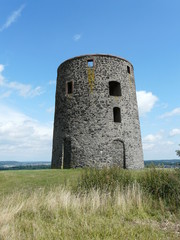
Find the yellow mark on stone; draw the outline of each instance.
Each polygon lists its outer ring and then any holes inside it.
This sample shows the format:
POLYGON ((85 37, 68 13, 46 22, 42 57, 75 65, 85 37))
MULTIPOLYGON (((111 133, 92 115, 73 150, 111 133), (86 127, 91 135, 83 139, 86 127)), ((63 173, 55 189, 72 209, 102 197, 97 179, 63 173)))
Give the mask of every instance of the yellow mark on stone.
POLYGON ((87 68, 88 77, 88 81, 91 93, 93 91, 95 83, 95 79, 94 68, 87 68))

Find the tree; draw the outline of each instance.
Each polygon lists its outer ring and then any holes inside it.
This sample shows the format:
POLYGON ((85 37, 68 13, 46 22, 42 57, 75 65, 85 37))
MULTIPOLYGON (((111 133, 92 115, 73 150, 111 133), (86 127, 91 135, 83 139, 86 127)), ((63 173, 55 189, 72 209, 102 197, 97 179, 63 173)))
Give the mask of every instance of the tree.
MULTIPOLYGON (((180 150, 176 150, 176 154, 180 157, 180 150)), ((179 145, 180 147, 180 144, 179 145)))

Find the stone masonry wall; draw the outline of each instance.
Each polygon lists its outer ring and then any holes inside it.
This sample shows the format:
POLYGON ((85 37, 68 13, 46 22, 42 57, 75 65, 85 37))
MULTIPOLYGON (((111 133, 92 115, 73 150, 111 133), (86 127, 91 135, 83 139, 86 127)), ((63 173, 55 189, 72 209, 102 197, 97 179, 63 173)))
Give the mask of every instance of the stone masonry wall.
POLYGON ((53 149, 52 156, 52 168, 65 168, 91 166, 89 167, 118 166, 129 169, 131 168, 135 169, 144 167, 140 128, 136 95, 133 65, 126 60, 115 56, 95 54, 96 55, 87 55, 73 58, 66 61, 59 66, 58 71, 56 91, 56 100, 54 124, 53 149), (121 96, 110 96, 109 91, 109 81, 115 81, 120 83, 121 92, 121 96), (121 122, 114 122, 113 111, 114 107, 120 107, 121 122), (68 82, 72 82, 72 93, 67 94, 68 82), (93 60, 93 67, 88 67, 88 60, 93 60), (128 73, 127 65, 131 72, 128 73))

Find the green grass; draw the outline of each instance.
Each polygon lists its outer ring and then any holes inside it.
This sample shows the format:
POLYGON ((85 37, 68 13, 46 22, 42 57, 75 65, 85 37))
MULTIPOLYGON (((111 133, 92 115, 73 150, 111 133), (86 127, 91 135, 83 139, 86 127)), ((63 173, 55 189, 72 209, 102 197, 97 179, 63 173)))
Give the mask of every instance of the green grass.
POLYGON ((91 191, 92 188, 98 190, 111 192, 112 195, 116 187, 123 189, 134 183, 138 183, 145 194, 149 194, 155 200, 162 200, 168 209, 175 212, 180 209, 180 169, 157 169, 154 167, 138 171, 120 169, 116 167, 117 168, 105 168, 101 170, 95 169, 87 169, 81 174, 81 178, 79 178, 78 184, 75 190, 84 192, 85 191, 91 191))
POLYGON ((41 188, 49 189, 56 186, 69 184, 70 185, 76 181, 80 174, 81 170, 79 169, 73 170, 75 169, 65 170, 56 170, 52 169, 54 170, 20 170, 0 171, 0 198, 8 194, 24 190, 24 191, 28 191, 30 192, 36 189, 41 188))
POLYGON ((137 239, 148 240, 180 239, 180 221, 179 190, 180 176, 179 171, 162 169, 161 170, 151 169, 146 169, 139 171, 129 171, 116 168, 110 169, 94 170, 96 169, 56 170, 8 171, 0 172, 0 240, 14 240, 18 239, 31 240, 44 240, 48 239, 79 240, 101 239, 114 240, 114 239, 131 240, 137 239))

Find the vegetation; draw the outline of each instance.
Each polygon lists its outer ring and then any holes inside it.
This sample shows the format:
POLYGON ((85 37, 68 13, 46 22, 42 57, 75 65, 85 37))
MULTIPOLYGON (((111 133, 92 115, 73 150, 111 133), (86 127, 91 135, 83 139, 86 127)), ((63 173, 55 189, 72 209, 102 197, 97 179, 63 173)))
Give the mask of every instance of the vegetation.
POLYGON ((54 170, 28 170, 4 171, 0 171, 0 199, 6 197, 6 195, 13 195, 14 193, 21 192, 26 192, 30 194, 34 192, 37 189, 45 189, 43 190, 48 191, 52 188, 62 185, 65 187, 68 185, 72 185, 77 179, 80 174, 81 169, 73 170, 56 170, 52 169, 54 170))
POLYGON ((176 150, 177 157, 178 155, 180 158, 180 150, 176 150))
POLYGON ((72 239, 123 239, 153 239, 180 239, 179 227, 180 221, 180 169, 158 169, 152 168, 139 171, 130 171, 114 168, 98 170, 93 169, 77 170, 44 170, 22 171, 5 171, 0 172, 0 239, 28 239, 61 239, 65 240, 72 239))
POLYGON ((38 166, 34 165, 28 165, 24 166, 20 166, 8 167, 0 167, 0 171, 3 170, 1 171, 8 170, 29 170, 44 169, 49 169, 51 168, 50 165, 36 165, 38 166))
POLYGON ((50 162, 35 162, 37 161, 31 162, 26 162, 10 161, 0 161, 0 170, 23 170, 40 169, 50 169, 50 162))
MULTIPOLYGON (((46 169, 50 169, 51 167, 50 162, 27 162, 9 161, 0 161, 0 171, 9 170, 31 170, 46 169)), ((146 168, 147 167, 151 167, 153 164, 154 166, 162 168, 162 167, 169 168, 180 168, 180 160, 176 159, 173 159, 169 160, 149 160, 144 162, 146 168)))
POLYGON ((180 160, 176 159, 173 159, 169 160, 146 160, 144 163, 146 168, 147 167, 152 167, 152 165, 156 167, 163 168, 161 167, 168 168, 180 168, 180 160))
POLYGON ((176 212, 180 207, 180 169, 168 170, 157 169, 153 167, 149 169, 145 169, 142 171, 133 171, 116 168, 107 169, 107 168, 101 170, 95 169, 88 169, 84 171, 78 183, 76 191, 79 192, 88 192, 93 189, 104 192, 109 192, 112 196, 117 189, 117 188, 122 189, 126 189, 136 183, 140 188, 144 194, 149 195, 154 200, 159 201, 163 201, 168 210, 176 212))

